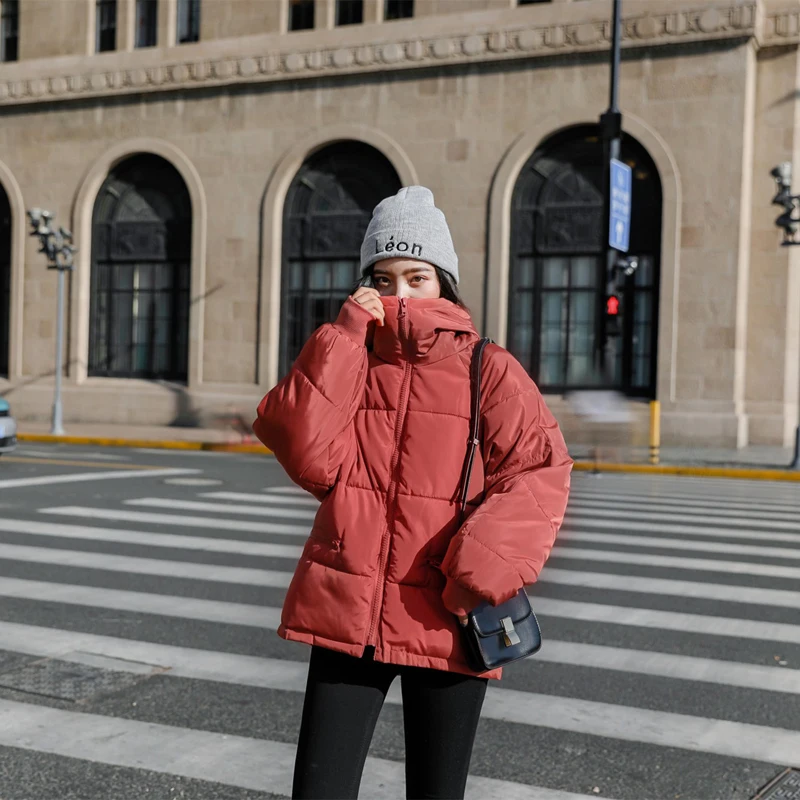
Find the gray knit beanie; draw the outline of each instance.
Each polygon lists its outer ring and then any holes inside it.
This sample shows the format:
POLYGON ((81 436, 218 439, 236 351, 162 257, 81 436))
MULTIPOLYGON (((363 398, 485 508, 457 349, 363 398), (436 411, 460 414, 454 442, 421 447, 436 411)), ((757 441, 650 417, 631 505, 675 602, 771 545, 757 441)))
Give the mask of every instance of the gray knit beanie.
POLYGON ((363 275, 371 265, 381 260, 396 257, 416 259, 435 265, 450 274, 457 285, 459 280, 458 263, 450 232, 443 212, 435 207, 433 194, 429 189, 421 186, 403 187, 396 195, 384 199, 375 208, 361 248, 361 270, 363 275))

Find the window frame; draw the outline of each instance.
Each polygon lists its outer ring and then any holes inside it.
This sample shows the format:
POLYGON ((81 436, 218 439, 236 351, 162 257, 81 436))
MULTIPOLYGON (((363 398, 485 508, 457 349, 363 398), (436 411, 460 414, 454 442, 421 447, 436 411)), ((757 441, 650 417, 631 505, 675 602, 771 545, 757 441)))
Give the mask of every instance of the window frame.
POLYGON ((188 382, 191 291, 192 213, 188 188, 174 165, 159 156, 143 153, 126 158, 110 172, 97 195, 92 216, 88 377, 168 381, 183 384, 188 382))
POLYGON ((380 200, 397 192, 402 184, 396 171, 385 155, 368 144, 347 140, 328 145, 308 158, 293 178, 284 201, 283 217, 279 355, 279 375, 285 375, 308 337, 319 324, 333 321, 339 308, 351 291, 360 273, 360 248, 372 211, 380 200), (351 263, 353 281, 347 288, 335 286, 332 276, 328 280, 328 289, 314 289, 317 297, 309 299, 310 267, 327 263, 329 271, 346 262, 351 263), (328 303, 327 315, 308 315, 310 299, 328 303), (302 303, 302 315, 298 321, 296 310, 302 303), (342 229, 342 219, 354 220, 342 229))
POLYGON ((0 377, 9 378, 10 346, 11 333, 10 324, 12 266, 11 259, 11 244, 13 220, 10 199, 4 187, 0 185, 0 377))
POLYGON ((589 125, 568 129, 544 142, 529 158, 517 178, 512 197, 507 336, 508 349, 520 360, 544 393, 560 393, 593 389, 616 389, 633 398, 655 398, 658 361, 658 328, 663 199, 661 181, 654 163, 643 147, 629 136, 623 140, 622 159, 634 165, 634 193, 638 193, 630 252, 647 265, 622 282, 622 327, 611 381, 594 373, 589 382, 569 382, 569 366, 574 353, 570 349, 572 298, 578 291, 586 291, 569 280, 563 287, 543 287, 543 272, 548 259, 595 259, 594 348, 605 339, 606 311, 605 251, 603 247, 601 171, 602 157, 598 127, 589 125), (543 303, 549 292, 563 292, 566 315, 559 318, 564 364, 558 373, 564 380, 547 383, 543 378, 544 341, 545 337, 543 303), (557 225, 566 218, 572 221, 573 228, 563 232, 557 225), (647 363, 646 381, 639 381, 643 357, 647 363), (531 298, 523 313, 519 306, 523 294, 531 298), (530 261, 533 265, 526 274, 522 266, 530 261), (647 273, 651 281, 642 283, 647 273))

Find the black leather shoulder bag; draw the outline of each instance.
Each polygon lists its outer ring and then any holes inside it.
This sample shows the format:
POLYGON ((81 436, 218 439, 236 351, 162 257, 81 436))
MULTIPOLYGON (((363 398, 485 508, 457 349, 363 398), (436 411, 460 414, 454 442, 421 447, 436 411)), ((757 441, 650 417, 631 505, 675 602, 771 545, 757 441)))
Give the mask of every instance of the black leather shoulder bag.
MULTIPOLYGON (((478 672, 492 670, 535 653, 541 648, 541 631, 524 587, 509 600, 495 607, 485 601, 468 613, 468 624, 462 627, 467 655, 471 666, 478 672)), ((463 469, 460 493, 460 519, 463 524, 465 518, 470 479, 476 453, 480 444, 481 377, 483 352, 490 339, 484 338, 475 346, 471 364, 471 413, 469 442, 463 469)))

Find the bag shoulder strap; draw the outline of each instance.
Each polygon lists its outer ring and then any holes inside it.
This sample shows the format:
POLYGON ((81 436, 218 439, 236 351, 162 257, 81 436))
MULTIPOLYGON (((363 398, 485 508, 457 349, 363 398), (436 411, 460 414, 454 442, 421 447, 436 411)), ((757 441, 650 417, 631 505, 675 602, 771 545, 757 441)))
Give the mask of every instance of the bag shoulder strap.
POLYGON ((472 355, 470 373, 471 397, 471 410, 469 436, 467 443, 467 452, 462 473, 459 497, 460 519, 462 523, 466 514, 466 510, 469 487, 476 452, 480 444, 479 431, 480 426, 481 380, 483 355, 485 348, 492 340, 488 338, 483 338, 475 346, 472 355))

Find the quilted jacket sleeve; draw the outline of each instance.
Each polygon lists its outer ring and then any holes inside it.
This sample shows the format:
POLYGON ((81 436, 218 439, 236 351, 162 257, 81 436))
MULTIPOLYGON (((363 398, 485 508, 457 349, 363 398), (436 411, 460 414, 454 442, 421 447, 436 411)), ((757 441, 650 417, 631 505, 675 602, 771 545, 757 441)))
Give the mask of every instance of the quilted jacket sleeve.
POLYGON ((453 613, 463 616, 484 599, 496 606, 511 598, 521 587, 535 582, 550 552, 564 516, 569 490, 572 462, 557 423, 545 404, 536 386, 516 359, 504 349, 490 345, 486 352, 482 382, 482 438, 486 480, 484 500, 451 541, 442 566, 447 581, 443 596, 444 605, 453 613))
POLYGON ((289 372, 261 401, 253 429, 258 438, 271 450, 293 481, 321 499, 333 485, 344 462, 353 455, 355 448, 353 421, 365 388, 367 369, 366 337, 373 316, 355 301, 347 299, 335 323, 323 325, 309 338, 289 372))

